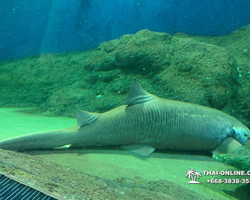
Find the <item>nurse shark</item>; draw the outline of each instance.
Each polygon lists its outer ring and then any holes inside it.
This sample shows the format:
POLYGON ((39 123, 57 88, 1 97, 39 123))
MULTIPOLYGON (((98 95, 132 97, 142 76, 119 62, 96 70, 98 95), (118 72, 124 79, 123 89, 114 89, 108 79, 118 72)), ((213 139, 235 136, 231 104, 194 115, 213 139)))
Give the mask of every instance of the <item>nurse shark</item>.
POLYGON ((103 113, 92 113, 80 110, 76 112, 77 126, 69 128, 29 134, 0 141, 0 148, 9 150, 20 151, 40 149, 51 149, 67 145, 74 147, 116 146, 120 146, 124 149, 130 150, 146 156, 152 153, 156 149, 161 149, 191 151, 197 151, 208 152, 213 151, 217 148, 225 141, 230 140, 229 145, 232 140, 241 144, 245 144, 250 134, 249 129, 235 118, 221 111, 211 108, 195 104, 172 100, 163 99, 147 92, 140 86, 138 82, 134 79, 128 96, 124 105, 103 113))

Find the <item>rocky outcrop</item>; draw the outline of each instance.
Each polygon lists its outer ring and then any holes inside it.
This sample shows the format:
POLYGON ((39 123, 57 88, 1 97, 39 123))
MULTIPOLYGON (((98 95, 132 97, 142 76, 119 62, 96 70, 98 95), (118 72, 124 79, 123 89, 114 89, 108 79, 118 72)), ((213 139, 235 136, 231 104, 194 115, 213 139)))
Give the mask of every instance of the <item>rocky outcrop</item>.
MULTIPOLYGON (((200 41, 191 37, 172 36, 166 33, 160 33, 147 30, 142 30, 135 34, 125 35, 118 39, 102 43, 98 48, 90 51, 65 54, 51 54, 28 58, 2 63, 0 79, 3 86, 1 90, 2 106, 37 106, 48 115, 73 116, 76 109, 80 109, 98 112, 103 112, 120 105, 124 103, 126 95, 129 90, 132 79, 137 78, 141 85, 149 92, 164 98, 173 99, 190 102, 212 107, 223 110, 231 114, 238 113, 235 101, 236 97, 235 95, 240 86, 238 82, 239 76, 237 69, 237 64, 233 56, 227 48, 210 42, 200 41)), ((244 106, 249 104, 244 101, 244 106)))

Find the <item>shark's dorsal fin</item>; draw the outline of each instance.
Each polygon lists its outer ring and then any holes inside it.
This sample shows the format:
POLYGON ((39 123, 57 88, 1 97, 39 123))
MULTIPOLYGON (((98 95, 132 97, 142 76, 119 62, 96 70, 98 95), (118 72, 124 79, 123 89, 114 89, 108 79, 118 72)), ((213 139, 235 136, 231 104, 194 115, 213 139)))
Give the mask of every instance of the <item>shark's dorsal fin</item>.
POLYGON ((131 106, 137 104, 144 103, 148 101, 153 99, 154 98, 153 95, 150 94, 145 91, 139 84, 136 79, 134 79, 128 96, 125 103, 126 105, 131 106))
POLYGON ((83 126, 89 125, 90 124, 97 120, 100 116, 102 114, 96 113, 92 113, 84 111, 79 110, 77 111, 76 112, 76 116, 78 129, 79 129, 83 126))

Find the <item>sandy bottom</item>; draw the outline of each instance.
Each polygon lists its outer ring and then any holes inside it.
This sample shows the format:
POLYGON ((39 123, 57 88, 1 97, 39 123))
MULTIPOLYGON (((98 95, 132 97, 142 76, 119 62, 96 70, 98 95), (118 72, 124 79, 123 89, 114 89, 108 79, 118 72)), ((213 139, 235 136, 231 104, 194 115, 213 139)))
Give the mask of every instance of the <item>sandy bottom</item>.
MULTIPOLYGON (((194 155, 171 153, 154 153, 146 158, 126 151, 105 149, 89 149, 87 150, 56 150, 40 152, 30 152, 32 155, 41 157, 65 166, 73 168, 79 171, 100 177, 111 179, 115 179, 123 177, 131 178, 140 177, 149 180, 166 180, 174 182, 203 195, 211 199, 236 199, 232 196, 237 196, 236 193, 242 191, 245 186, 244 184, 215 184, 207 183, 207 179, 218 178, 247 178, 245 177, 236 177, 204 176, 202 171, 208 171, 212 170, 216 171, 225 170, 237 170, 232 167, 213 159, 208 156, 200 155, 194 155), (202 174, 198 181, 202 184, 187 184, 192 179, 186 178, 186 174, 189 169, 194 169, 202 174)), ((66 128, 76 125, 76 120, 68 118, 54 118, 19 112, 28 109, 0 108, 0 140, 9 138, 34 132, 66 128)))

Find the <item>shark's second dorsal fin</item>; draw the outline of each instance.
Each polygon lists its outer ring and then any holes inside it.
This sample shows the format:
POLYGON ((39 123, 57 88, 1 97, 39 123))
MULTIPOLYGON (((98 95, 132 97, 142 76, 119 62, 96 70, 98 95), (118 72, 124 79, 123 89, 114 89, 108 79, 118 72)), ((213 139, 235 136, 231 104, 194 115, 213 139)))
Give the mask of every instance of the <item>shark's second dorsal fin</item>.
POLYGON ((76 116, 78 129, 79 129, 83 126, 84 126, 88 125, 92 123, 98 119, 99 119, 99 118, 101 114, 97 113, 91 113, 84 111, 79 110, 77 111, 76 112, 76 116))
POLYGON ((136 79, 134 79, 128 96, 125 103, 126 105, 131 106, 137 104, 144 103, 148 101, 153 99, 154 98, 153 95, 150 94, 145 91, 139 84, 136 79))

